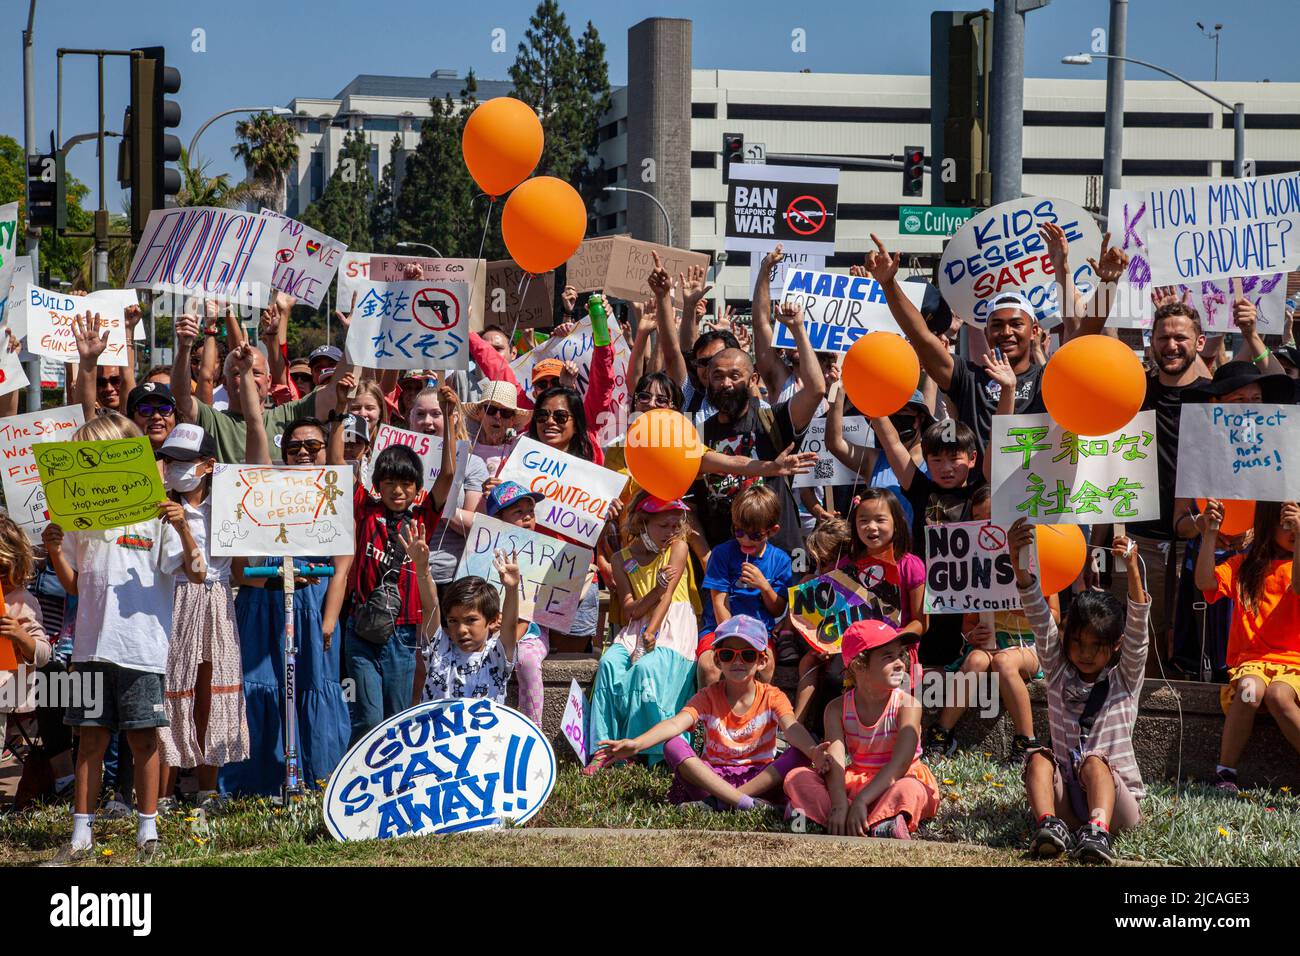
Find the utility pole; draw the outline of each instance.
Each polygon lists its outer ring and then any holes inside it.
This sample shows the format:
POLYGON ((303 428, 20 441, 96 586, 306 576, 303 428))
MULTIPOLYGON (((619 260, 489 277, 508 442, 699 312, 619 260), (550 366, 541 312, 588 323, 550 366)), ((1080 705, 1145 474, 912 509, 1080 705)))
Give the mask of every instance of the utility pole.
POLYGON ((990 137, 992 202, 996 204, 1020 198, 1022 193, 1023 156, 1022 152, 1024 75, 1024 15, 1028 12, 1046 6, 1051 0, 996 0, 994 8, 993 41, 993 66, 990 89, 991 107, 990 137))
POLYGON ((1107 60, 1107 75, 1103 173, 1103 185, 1100 208, 1103 215, 1108 213, 1111 191, 1122 187, 1122 158, 1125 67, 1123 58, 1126 54, 1126 27, 1128 0, 1111 0, 1106 52, 1114 57, 1107 60))
MULTIPOLYGON (((28 22, 23 34, 23 61, 25 128, 25 151, 28 156, 37 155, 39 151, 36 144, 35 125, 33 47, 34 21, 37 0, 30 0, 28 22)), ((34 356, 27 364, 26 372, 29 379, 27 390, 27 412, 40 411, 42 404, 41 381, 41 360, 34 356)), ((26 239, 26 252, 31 258, 33 278, 39 280, 39 231, 28 227, 26 239)))

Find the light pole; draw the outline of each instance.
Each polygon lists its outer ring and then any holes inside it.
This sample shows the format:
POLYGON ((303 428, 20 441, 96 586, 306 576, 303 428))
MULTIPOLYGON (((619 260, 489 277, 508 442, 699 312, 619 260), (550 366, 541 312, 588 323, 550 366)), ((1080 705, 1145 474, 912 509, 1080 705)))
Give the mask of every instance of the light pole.
POLYGON ((648 192, 633 188, 613 186, 606 186, 603 191, 619 191, 637 194, 648 198, 655 203, 663 216, 666 228, 669 246, 674 247, 671 221, 667 211, 663 205, 655 196, 648 192))
POLYGON ((1214 79, 1217 83, 1219 76, 1219 39, 1220 33, 1223 27, 1223 23, 1215 23, 1213 32, 1208 31, 1202 22, 1196 20, 1196 25, 1207 39, 1213 39, 1215 46, 1215 58, 1214 79))
POLYGON ((1245 151, 1245 104, 1240 102, 1231 104, 1209 92, 1202 87, 1167 69, 1143 60, 1106 54, 1091 54, 1081 53, 1061 58, 1061 63, 1068 65, 1087 65, 1092 63, 1093 59, 1118 59, 1154 70, 1167 76, 1193 89, 1232 112, 1234 117, 1234 178, 1244 177, 1245 151))
POLYGON ((196 159, 195 152, 198 140, 204 131, 215 121, 225 116, 237 113, 270 113, 274 115, 292 115, 292 111, 284 107, 274 106, 276 107, 246 107, 234 108, 222 111, 211 117, 201 125, 191 139, 187 153, 188 160, 192 167, 196 165, 196 159))
POLYGON ((400 248, 415 248, 417 247, 427 249, 432 253, 435 258, 443 258, 442 254, 433 246, 425 243, 406 241, 396 242, 396 246, 400 248))

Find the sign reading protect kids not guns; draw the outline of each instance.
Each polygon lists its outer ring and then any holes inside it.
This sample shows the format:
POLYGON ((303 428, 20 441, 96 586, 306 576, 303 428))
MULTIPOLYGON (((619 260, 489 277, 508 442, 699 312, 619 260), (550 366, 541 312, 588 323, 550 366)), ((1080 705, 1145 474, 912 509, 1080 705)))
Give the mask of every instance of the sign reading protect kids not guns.
POLYGON ((49 524, 45 492, 32 450, 34 444, 68 438, 85 422, 81 406, 65 406, 9 417, 0 421, 0 476, 9 515, 26 533, 30 541, 39 543, 43 529, 49 524))
POLYGON ((1046 414, 994 416, 989 452, 992 456, 992 521, 1008 526, 1021 516, 1034 524, 1094 524, 1158 519, 1160 512, 1155 445, 1156 422, 1154 410, 1139 412, 1125 428, 1105 436, 1080 437, 1059 427, 1046 414))
POLYGON ((217 464, 213 475, 211 549, 214 556, 293 556, 306 554, 322 556, 352 555, 354 551, 353 495, 353 469, 349 466, 276 466, 217 464))
POLYGON ((604 527, 611 502, 621 494, 628 480, 627 476, 552 448, 527 436, 521 436, 499 476, 502 481, 515 481, 529 490, 547 496, 536 507, 536 521, 540 526, 595 547, 604 527))
POLYGON ((334 771, 324 793, 323 818, 332 836, 341 841, 452 833, 498 827, 507 821, 519 826, 539 811, 551 793, 556 779, 556 755, 541 731, 523 714, 487 698, 425 701, 376 726, 351 748, 334 771))
POLYGON ((362 292, 353 309, 347 337, 347 353, 361 366, 382 369, 426 369, 467 370, 469 358, 469 287, 463 282, 420 280, 385 282, 371 280, 363 285, 362 292))
POLYGON ((151 445, 146 437, 102 441, 35 443, 32 451, 45 493, 49 519, 67 531, 93 531, 127 526, 158 516, 158 504, 166 498, 151 445))
POLYGON ((1022 606, 1015 581, 1015 571, 1007 545, 1006 529, 990 522, 974 521, 926 525, 926 570, 925 613, 930 614, 949 614, 1017 609, 1022 606))
POLYGON ((1245 499, 1280 502, 1300 500, 1300 470, 1295 465, 1300 452, 1300 408, 1290 405, 1226 403, 1222 404, 1188 404, 1182 406, 1179 434, 1180 438, 1175 493, 1179 497, 1196 498, 1245 499))
POLYGON ((210 207, 160 209, 151 212, 127 276, 127 287, 151 289, 178 296, 203 298, 261 308, 266 306, 273 281, 281 224, 267 215, 210 207))
POLYGON ((269 209, 262 208, 261 213, 280 222, 281 226, 272 283, 274 288, 295 297, 299 302, 319 308, 347 249, 346 245, 297 221, 269 209))

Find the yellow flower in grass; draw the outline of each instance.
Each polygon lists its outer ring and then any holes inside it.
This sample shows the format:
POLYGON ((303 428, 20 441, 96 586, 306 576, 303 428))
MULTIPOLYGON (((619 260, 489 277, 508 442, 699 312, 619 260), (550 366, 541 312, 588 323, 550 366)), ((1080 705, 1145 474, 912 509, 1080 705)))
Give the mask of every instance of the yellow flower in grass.
POLYGON ((1230 831, 1220 826, 1218 830, 1220 836, 1223 838, 1226 838, 1230 836, 1230 831))
POLYGON ((946 785, 953 785, 957 782, 953 779, 945 779, 941 782, 946 785))
POLYGON ((990 785, 996 788, 1003 788, 1004 784, 996 782, 994 782, 990 785))
POLYGON ((960 800, 960 793, 955 791, 947 794, 948 799, 955 802, 960 800))
POLYGON ((191 837, 198 845, 202 846, 206 844, 207 840, 192 834, 191 837))
POLYGON ((1280 791, 1284 793, 1289 793, 1291 789, 1288 785, 1280 787, 1280 791))
POLYGON ((109 857, 113 856, 113 850, 107 848, 102 851, 101 855, 105 857, 109 857))
POLYGON ((190 823, 195 821, 198 819, 194 816, 188 816, 184 818, 184 822, 190 823))
POLYGON ((993 780, 993 773, 985 773, 983 776, 983 780, 986 782, 993 780))

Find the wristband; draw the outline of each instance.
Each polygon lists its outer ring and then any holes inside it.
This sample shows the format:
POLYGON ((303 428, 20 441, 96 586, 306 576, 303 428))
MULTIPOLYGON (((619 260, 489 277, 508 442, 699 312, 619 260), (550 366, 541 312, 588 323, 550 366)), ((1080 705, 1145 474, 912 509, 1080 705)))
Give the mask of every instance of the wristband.
POLYGON ((1271 348, 1266 347, 1265 351, 1251 361, 1255 364, 1259 364, 1267 360, 1271 356, 1272 352, 1271 348))

